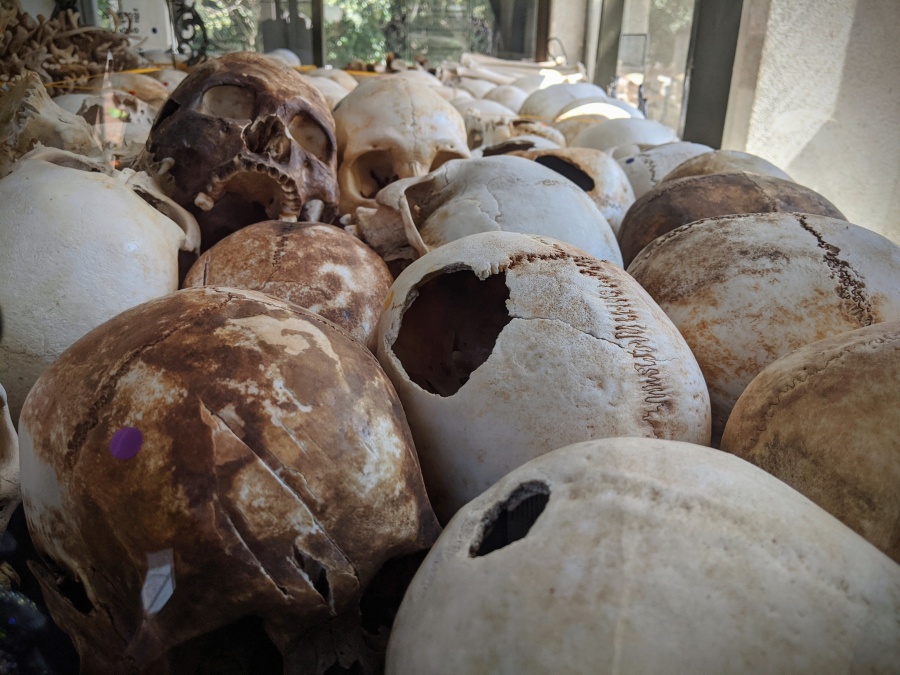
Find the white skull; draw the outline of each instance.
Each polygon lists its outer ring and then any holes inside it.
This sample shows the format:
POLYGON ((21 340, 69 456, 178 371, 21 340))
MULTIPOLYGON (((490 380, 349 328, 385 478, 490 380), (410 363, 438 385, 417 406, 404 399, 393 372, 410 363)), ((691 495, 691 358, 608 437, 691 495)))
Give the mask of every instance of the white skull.
POLYGON ((187 77, 188 73, 185 71, 173 69, 163 69, 150 73, 150 76, 162 83, 166 90, 171 94, 183 80, 187 77))
POLYGON ((53 149, 39 149, 22 158, 11 173, 0 181, 0 200, 6 217, 0 251, 0 301, 4 314, 4 337, 0 347, 0 379, 8 389, 12 417, 16 419, 31 385, 61 353, 84 334, 119 313, 142 302, 178 289, 178 252, 199 250, 199 229, 193 217, 157 191, 148 175, 128 170, 119 172, 76 155, 53 149))
POLYGON ((496 139, 498 131, 502 134, 518 117, 517 113, 494 101, 478 99, 454 99, 451 103, 460 113, 465 120, 468 147, 472 149, 477 148, 496 139))
POLYGON ((591 96, 591 97, 576 99, 562 108, 555 119, 561 121, 575 117, 594 115, 602 116, 608 119, 627 118, 635 118, 642 119, 646 117, 637 108, 617 99, 606 97, 591 96))
POLYGON ((635 195, 627 175, 615 160, 604 152, 588 148, 560 148, 545 150, 534 150, 512 153, 540 163, 567 177, 581 187, 597 206, 617 235, 627 210, 635 200, 635 195))
POLYGON ((484 98, 486 94, 492 90, 497 86, 495 83, 475 78, 462 77, 460 80, 458 87, 472 94, 475 98, 479 99, 484 98))
POLYGON ((621 264, 621 255, 609 224, 591 200, 579 187, 552 170, 519 157, 497 156, 448 163, 427 176, 399 181, 378 193, 376 209, 360 208, 357 213, 359 235, 386 260, 413 260, 444 244, 478 232, 501 231, 543 235, 564 241, 596 257, 621 264))
POLYGON ((623 168, 634 190, 635 197, 638 198, 659 184, 670 171, 692 157, 711 152, 712 148, 706 145, 687 142, 675 142, 654 146, 635 154, 618 159, 618 164, 623 168))
POLYGON ((596 85, 588 83, 559 83, 534 92, 522 103, 519 113, 524 117, 531 117, 551 123, 567 105, 576 100, 591 97, 607 98, 606 93, 603 89, 596 85))
POLYGON ((422 176, 436 169, 449 160, 469 157, 463 118, 454 107, 429 87, 408 78, 392 76, 367 80, 340 102, 334 111, 339 158, 340 211, 351 214, 359 206, 374 207, 374 199, 379 190, 399 179, 422 176))
POLYGON ((4 533, 13 512, 21 501, 19 458, 18 438, 12 421, 5 389, 0 384, 0 536, 4 533))
POLYGON ((592 258, 573 247, 551 239, 504 232, 488 232, 460 239, 429 253, 405 269, 395 281, 377 329, 377 356, 400 396, 410 424, 432 505, 443 523, 459 508, 520 464, 562 445, 598 437, 643 436, 709 443, 710 413, 707 390, 696 359, 674 325, 638 284, 617 265, 592 258))
POLYGON ((331 110, 344 98, 348 95, 349 91, 339 84, 336 80, 319 76, 308 77, 309 83, 313 85, 325 98, 331 110))
POLYGON ((518 114, 522 105, 529 95, 521 89, 511 85, 502 85, 494 88, 489 91, 483 96, 484 100, 488 100, 498 102, 518 114))
POLYGON ((331 80, 338 84, 349 93, 356 89, 359 83, 352 75, 341 69, 337 69, 330 67, 320 67, 304 73, 307 77, 318 77, 331 80))
POLYGON ((576 444, 546 455, 512 472, 464 508, 442 534, 407 591, 393 626, 385 672, 394 675, 425 673, 767 673, 896 673, 900 652, 900 566, 795 491, 750 464, 711 449, 671 441, 617 438, 576 444))
POLYGON ((37 73, 29 72, 12 89, 0 98, 0 178, 9 173, 14 162, 39 144, 71 151, 80 155, 88 156, 100 154, 100 146, 93 136, 91 127, 84 119, 59 107, 49 96, 37 73))
POLYGON ((716 150, 697 157, 685 160, 682 164, 674 168, 669 174, 664 177, 662 181, 669 181, 692 176, 706 175, 716 173, 742 172, 776 177, 788 181, 793 180, 786 173, 775 165, 761 157, 747 153, 731 150, 716 150))
POLYGON ((571 145, 577 147, 587 147, 602 150, 609 153, 616 159, 639 151, 638 145, 656 145, 673 142, 680 140, 674 130, 653 120, 630 118, 611 119, 611 120, 587 127, 576 136, 571 145))

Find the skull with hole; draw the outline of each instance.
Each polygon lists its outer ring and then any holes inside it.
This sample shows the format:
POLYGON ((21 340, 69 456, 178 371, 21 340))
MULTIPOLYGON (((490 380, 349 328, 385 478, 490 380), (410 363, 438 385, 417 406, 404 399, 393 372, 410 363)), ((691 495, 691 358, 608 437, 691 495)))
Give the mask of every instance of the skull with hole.
POLYGON ((518 118, 518 114, 499 103, 491 100, 473 99, 456 99, 450 102, 460 113, 465 121, 467 144, 471 150, 491 143, 518 118))
POLYGON ((625 172, 633 188, 636 197, 640 197, 655 187, 671 170, 690 158, 711 152, 712 148, 706 145, 688 142, 673 142, 647 148, 636 154, 620 158, 618 162, 625 172))
POLYGON ((710 431, 709 398, 700 369, 686 342, 655 302, 617 265, 596 259, 567 244, 546 238, 503 232, 472 235, 433 250, 403 271, 395 282, 378 326, 377 355, 402 400, 416 443, 429 496, 442 523, 458 509, 517 466, 562 444, 613 436, 645 436, 708 443, 710 431))
POLYGON ((690 346, 703 371, 712 401, 713 441, 717 445, 734 404, 752 379, 773 361, 809 343, 879 322, 900 320, 900 246, 867 229, 837 219, 801 213, 752 213, 705 219, 687 224, 654 240, 633 261, 627 269, 668 314, 690 346))
POLYGON ((806 498, 754 466, 727 454, 689 444, 655 439, 614 438, 563 447, 518 468, 466 506, 454 518, 419 569, 401 605, 389 643, 386 672, 390 675, 429 673, 646 673, 895 672, 900 653, 900 566, 806 498))
POLYGON ((444 244, 478 232, 502 231, 544 235, 567 242, 595 257, 622 264, 613 230, 597 207, 581 188, 555 171, 520 157, 495 156, 448 163, 426 177, 399 181, 379 192, 375 209, 360 208, 357 212, 358 234, 395 269, 444 244))
POLYGON ((0 180, 0 203, 4 208, 3 244, 0 248, 0 301, 4 314, 4 335, 0 347, 0 379, 7 388, 13 420, 17 418, 28 391, 40 374, 68 347, 87 332, 121 312, 140 303, 177 290, 179 278, 179 251, 197 253, 200 232, 193 217, 159 192, 146 175, 129 170, 115 171, 103 164, 57 149, 41 148, 21 158, 11 174, 0 180))
POLYGON ((612 157, 601 151, 588 148, 560 148, 558 149, 519 151, 512 154, 534 161, 561 174, 583 189, 588 196, 592 199, 608 222, 616 234, 627 211, 635 199, 634 192, 628 177, 621 167, 612 157))
POLYGON ((351 669, 363 650, 350 628, 362 592, 386 560, 430 546, 439 530, 427 500, 409 431, 397 397, 374 357, 363 346, 329 322, 301 308, 256 292, 207 287, 174 293, 122 313, 72 346, 36 384, 23 410, 20 426, 23 495, 28 525, 41 560, 32 565, 53 618, 71 636, 80 655, 82 672, 222 672, 222 663, 249 662, 246 672, 322 673, 330 667, 351 669))
POLYGON ((318 90, 296 71, 261 54, 235 52, 207 62, 196 68, 173 92, 154 123, 140 164, 155 174, 166 192, 197 217, 203 236, 204 250, 235 230, 253 223, 271 219, 293 219, 330 221, 335 217, 338 198, 334 125, 328 105, 318 90))
POLYGON ((318 223, 292 223, 269 221, 246 227, 227 237, 202 255, 187 274, 184 287, 223 286, 260 291, 305 308, 337 324, 362 343, 369 345, 374 342, 374 330, 393 279, 383 260, 357 238, 334 226, 318 223))
POLYGON ((4 533, 14 511, 21 501, 19 460, 18 437, 12 421, 6 390, 0 384, 0 536, 4 533))
POLYGON ((82 118, 58 106, 48 94, 37 73, 30 71, 0 98, 0 178, 8 174, 16 161, 38 145, 66 150, 85 156, 95 156, 101 154, 100 145, 94 137, 90 125, 82 118))
POLYGON ((412 79, 391 76, 366 80, 339 103, 334 112, 340 158, 339 177, 341 192, 341 213, 352 214, 359 206, 374 207, 376 193, 396 180, 422 176, 437 169, 449 160, 470 157, 463 118, 452 105, 426 85, 412 79))
POLYGON ((900 321, 891 321, 852 330, 806 345, 772 363, 751 381, 737 401, 725 428, 720 448, 756 465, 793 487, 867 539, 894 560, 900 563, 900 407, 897 402, 900 379, 900 321))

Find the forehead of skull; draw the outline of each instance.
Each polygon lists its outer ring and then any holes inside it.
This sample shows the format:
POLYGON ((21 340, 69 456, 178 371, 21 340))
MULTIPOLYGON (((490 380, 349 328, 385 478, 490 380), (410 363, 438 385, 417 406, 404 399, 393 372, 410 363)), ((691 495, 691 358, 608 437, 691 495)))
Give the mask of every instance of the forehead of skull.
POLYGON ((259 54, 247 52, 239 52, 224 55, 203 64, 191 73, 173 92, 171 99, 180 104, 195 104, 213 87, 237 87, 227 92, 223 91, 220 96, 238 106, 254 107, 260 105, 274 109, 286 103, 305 101, 324 116, 329 116, 327 103, 322 95, 308 80, 288 66, 259 54))

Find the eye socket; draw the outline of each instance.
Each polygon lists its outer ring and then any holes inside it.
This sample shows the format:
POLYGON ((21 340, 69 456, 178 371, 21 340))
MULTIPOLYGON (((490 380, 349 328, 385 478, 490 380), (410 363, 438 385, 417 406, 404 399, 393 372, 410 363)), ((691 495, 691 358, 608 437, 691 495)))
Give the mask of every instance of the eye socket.
POLYGON ((253 92, 243 87, 232 85, 218 85, 207 89, 204 93, 197 111, 208 116, 232 119, 250 119, 254 118, 255 96, 253 92))
POLYGON ((289 124, 288 131, 292 138, 308 152, 326 164, 330 162, 332 153, 331 143, 327 134, 316 121, 305 114, 301 113, 293 118, 289 124))
POLYGON ((352 171, 355 184, 359 194, 366 199, 373 199, 381 189, 399 179, 394 169, 392 157, 388 150, 373 150, 358 157, 353 165, 352 171))

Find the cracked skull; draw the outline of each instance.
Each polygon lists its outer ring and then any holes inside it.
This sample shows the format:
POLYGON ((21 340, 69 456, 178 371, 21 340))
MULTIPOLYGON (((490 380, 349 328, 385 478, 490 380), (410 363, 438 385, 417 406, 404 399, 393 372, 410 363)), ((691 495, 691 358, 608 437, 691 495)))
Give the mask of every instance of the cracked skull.
POLYGON ((254 53, 234 53, 210 61, 195 69, 176 89, 161 110, 151 130, 141 165, 153 168, 165 190, 180 204, 192 210, 201 226, 204 250, 242 226, 271 219, 287 219, 330 222, 336 214, 338 196, 334 122, 324 97, 302 76, 285 65, 254 53))
POLYGON ((412 79, 392 76, 385 78, 373 78, 362 83, 339 103, 334 111, 340 159, 339 177, 341 193, 341 214, 353 214, 358 206, 374 207, 376 193, 396 180, 422 176, 437 169, 449 160, 469 157, 464 120, 458 111, 430 87, 412 79))
POLYGON ((590 257, 578 249, 552 239, 504 232, 471 235, 431 251, 404 270, 394 283, 378 327, 376 353, 402 400, 413 433, 429 495, 440 519, 445 523, 456 510, 518 465, 567 443, 614 436, 643 436, 708 443, 710 431, 709 399, 700 369, 683 338, 653 300, 617 265, 590 257))
POLYGON ((312 668, 297 666, 317 644, 308 634, 353 612, 363 590, 386 560, 428 547, 438 530, 426 497, 414 449, 399 401, 374 357, 348 334, 308 311, 257 292, 209 287, 181 291, 125 312, 74 344, 35 386, 23 411, 20 427, 23 493, 29 528, 41 560, 33 566, 54 619, 71 636, 80 655, 82 672, 170 672, 217 652, 274 653, 286 672, 321 672, 338 660, 342 669, 352 667, 354 657, 345 650, 312 668))
POLYGON ((880 322, 900 320, 900 246, 867 229, 834 218, 798 213, 752 213, 705 219, 690 223, 657 238, 636 257, 627 269, 672 319, 696 356, 706 379, 712 404, 713 442, 717 444, 736 400, 751 381, 771 362, 813 341, 880 322))

